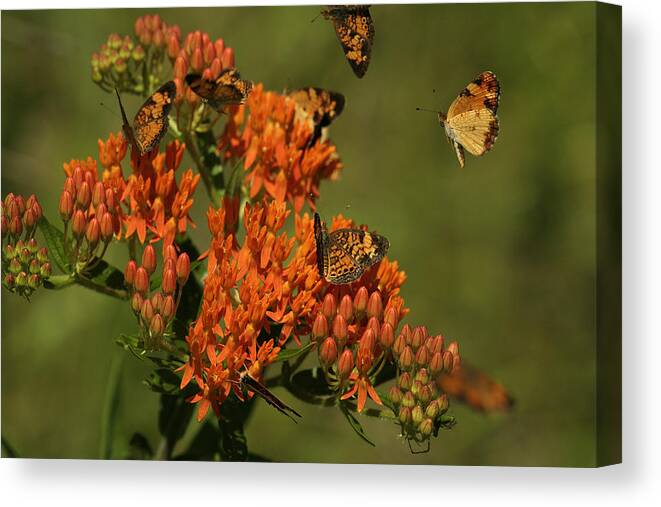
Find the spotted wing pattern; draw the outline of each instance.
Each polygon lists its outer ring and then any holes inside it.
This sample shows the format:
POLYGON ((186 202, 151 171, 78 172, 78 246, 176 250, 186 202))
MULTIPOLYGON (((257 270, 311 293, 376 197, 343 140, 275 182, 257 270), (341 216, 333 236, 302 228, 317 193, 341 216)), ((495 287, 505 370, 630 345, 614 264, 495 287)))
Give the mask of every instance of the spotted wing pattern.
POLYGON ((328 234, 318 214, 315 213, 315 236, 317 251, 317 262, 320 275, 329 282, 333 284, 348 284, 360 278, 366 269, 382 260, 389 247, 389 242, 385 237, 371 232, 357 229, 339 229, 328 234))
POLYGON ((241 79, 240 75, 237 69, 233 68, 229 68, 222 71, 216 80, 204 78, 201 74, 188 74, 185 79, 186 83, 191 89, 214 109, 220 112, 224 106, 243 104, 253 87, 253 82, 241 79))
POLYGON ((133 126, 129 124, 119 93, 116 89, 118 99, 123 119, 123 131, 134 147, 143 155, 156 148, 168 129, 168 116, 176 97, 176 86, 173 80, 163 85, 151 95, 139 109, 133 121, 133 126))
POLYGON ((371 57, 371 53, 375 31, 368 5, 340 5, 336 6, 329 6, 321 12, 326 19, 331 19, 336 33, 349 64, 357 77, 362 78, 366 73, 371 57))
POLYGON ((464 167, 464 149, 475 156, 479 156, 490 150, 496 140, 499 130, 499 121, 497 115, 500 96, 500 85, 494 73, 487 70, 481 74, 467 86, 451 104, 444 122, 446 132, 454 147, 461 166, 464 167))
POLYGON ((313 134, 308 145, 314 144, 321 137, 322 129, 330 125, 334 119, 342 113, 345 103, 345 99, 343 95, 339 93, 314 87, 308 87, 293 91, 288 95, 296 102, 297 112, 303 119, 307 119, 311 121, 313 126, 313 134))

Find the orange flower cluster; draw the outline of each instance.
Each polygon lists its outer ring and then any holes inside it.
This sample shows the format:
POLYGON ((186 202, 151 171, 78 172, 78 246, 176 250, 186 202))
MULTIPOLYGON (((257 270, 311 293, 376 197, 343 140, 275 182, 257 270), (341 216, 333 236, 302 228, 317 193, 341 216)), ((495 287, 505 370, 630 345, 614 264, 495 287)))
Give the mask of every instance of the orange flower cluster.
POLYGON ((242 246, 238 245, 235 235, 227 232, 225 209, 208 210, 208 224, 213 237, 208 256, 208 275, 205 281, 203 299, 200 311, 186 338, 190 352, 190 358, 183 368, 182 389, 194 379, 200 390, 190 401, 199 404, 198 420, 202 419, 211 406, 216 413, 233 388, 237 395, 242 396, 238 384, 242 372, 247 371, 254 379, 261 379, 264 368, 275 360, 281 347, 292 334, 296 337, 309 333, 309 323, 318 300, 316 296, 322 285, 316 270, 312 220, 308 217, 296 219, 297 237, 291 238, 281 230, 290 213, 285 204, 272 201, 246 205, 243 222, 245 237, 242 246))
POLYGON ((316 199, 319 195, 319 185, 323 179, 336 179, 342 167, 335 146, 327 140, 307 147, 313 132, 308 122, 296 118, 296 103, 289 97, 270 91, 264 91, 263 85, 257 84, 249 96, 246 104, 251 114, 245 118, 245 107, 238 108, 236 114, 230 116, 219 142, 219 148, 224 159, 237 161, 244 157, 245 181, 249 188, 250 199, 254 199, 263 188, 267 197, 278 202, 291 202, 298 214, 306 202, 314 209, 316 199))

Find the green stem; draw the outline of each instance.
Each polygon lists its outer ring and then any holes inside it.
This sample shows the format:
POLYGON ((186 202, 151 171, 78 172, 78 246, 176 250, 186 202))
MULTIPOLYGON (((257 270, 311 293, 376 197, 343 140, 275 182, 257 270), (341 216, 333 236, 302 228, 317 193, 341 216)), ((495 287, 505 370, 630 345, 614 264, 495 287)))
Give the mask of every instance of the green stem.
POLYGON ((82 286, 100 293, 123 300, 127 300, 129 296, 127 291, 123 290, 115 289, 102 285, 98 284, 91 280, 86 278, 79 274, 76 278, 76 282, 82 286))
POLYGON ((219 202, 216 196, 210 174, 204 165, 200 156, 193 138, 189 130, 185 135, 185 141, 192 158, 200 174, 210 200, 214 207, 219 207, 219 202))

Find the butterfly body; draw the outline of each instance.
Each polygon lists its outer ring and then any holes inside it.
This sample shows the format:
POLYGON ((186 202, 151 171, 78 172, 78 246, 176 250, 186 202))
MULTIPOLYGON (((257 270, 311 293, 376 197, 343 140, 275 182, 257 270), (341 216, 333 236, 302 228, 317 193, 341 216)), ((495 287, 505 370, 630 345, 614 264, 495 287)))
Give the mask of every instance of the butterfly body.
POLYGON ((214 109, 220 112, 226 106, 244 104, 254 84, 250 81, 241 79, 238 69, 233 68, 229 68, 222 71, 216 79, 209 79, 199 74, 192 73, 187 75, 185 79, 186 84, 199 96, 214 109))
POLYGON ((499 121, 497 115, 500 96, 500 85, 494 73, 487 71, 482 73, 467 86, 451 104, 446 115, 438 111, 438 118, 440 125, 444 127, 447 138, 453 146, 461 168, 465 163, 465 157, 464 150, 476 156, 480 156, 490 150, 495 142, 499 131, 499 121))
POLYGON ((369 10, 369 5, 337 5, 328 7, 321 12, 324 17, 332 20, 336 34, 344 52, 347 60, 356 76, 362 78, 365 74, 369 65, 375 31, 373 22, 369 10))
POLYGON ((336 285, 351 283, 359 279, 368 268, 382 260, 389 248, 389 241, 383 236, 367 231, 359 229, 341 229, 333 231, 329 234, 317 213, 315 213, 314 224, 315 240, 317 256, 317 265, 319 273, 326 281, 336 285))
POLYGON ((313 134, 309 142, 309 146, 313 144, 321 137, 322 129, 330 125, 334 120, 338 116, 342 113, 345 103, 345 99, 343 95, 339 93, 319 88, 311 87, 307 87, 292 91, 289 95, 296 103, 297 113, 302 118, 311 122, 313 126, 313 134))
POLYGON ((270 391, 269 389, 260 382, 254 378, 246 371, 241 374, 240 379, 241 384, 246 387, 246 389, 256 394, 269 404, 285 415, 296 421, 292 416, 292 414, 298 417, 303 417, 297 411, 287 405, 270 391))
POLYGON ((168 116, 176 97, 176 86, 174 81, 168 81, 152 94, 139 109, 131 126, 126 115, 118 90, 115 90, 117 95, 123 120, 123 132, 134 148, 142 155, 146 154, 158 146, 161 140, 168 130, 168 116))

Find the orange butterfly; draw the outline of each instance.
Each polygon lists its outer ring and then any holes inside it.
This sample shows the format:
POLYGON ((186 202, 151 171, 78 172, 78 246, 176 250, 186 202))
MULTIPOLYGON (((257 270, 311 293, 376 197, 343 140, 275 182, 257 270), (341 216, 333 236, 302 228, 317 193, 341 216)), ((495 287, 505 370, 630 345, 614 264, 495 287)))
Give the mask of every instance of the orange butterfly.
POLYGON ((334 119, 342 113, 345 103, 345 99, 343 95, 339 93, 314 87, 308 87, 292 91, 289 95, 296 103, 298 113, 304 118, 312 122, 313 128, 313 134, 308 144, 310 147, 321 137, 322 129, 330 125, 334 119))
POLYGON ((226 105, 236 105, 243 104, 253 87, 253 82, 241 79, 238 70, 234 68, 229 68, 222 71, 216 80, 206 78, 199 74, 188 74, 185 78, 186 84, 199 96, 214 109, 220 112, 226 105))
POLYGON ((371 51, 375 32, 374 25, 369 10, 369 5, 336 5, 329 6, 321 12, 325 19, 331 19, 333 23, 336 34, 344 52, 345 56, 356 76, 361 79, 366 73, 371 57, 371 51))
POLYGON ((346 284, 351 283, 359 279, 367 268, 381 261, 389 249, 389 241, 383 236, 360 229, 341 229, 332 231, 329 235, 317 212, 314 218, 314 232, 315 236, 318 272, 327 281, 333 284, 346 284))
POLYGON ((133 121, 133 127, 129 123, 118 90, 115 88, 120 107, 123 120, 123 130, 126 137, 141 156, 156 148, 168 129, 168 115, 176 97, 176 86, 174 81, 168 81, 152 94, 139 109, 133 121))
POLYGON ((461 92, 449 107, 447 115, 437 110, 439 124, 444 127, 447 138, 453 146, 460 165, 463 169, 465 162, 464 149, 476 156, 480 156, 489 151, 495 142, 499 131, 499 121, 496 114, 499 105, 500 93, 500 85, 494 73, 490 71, 482 73, 465 88, 461 92))

